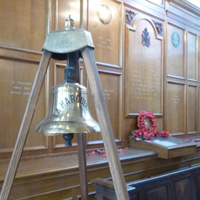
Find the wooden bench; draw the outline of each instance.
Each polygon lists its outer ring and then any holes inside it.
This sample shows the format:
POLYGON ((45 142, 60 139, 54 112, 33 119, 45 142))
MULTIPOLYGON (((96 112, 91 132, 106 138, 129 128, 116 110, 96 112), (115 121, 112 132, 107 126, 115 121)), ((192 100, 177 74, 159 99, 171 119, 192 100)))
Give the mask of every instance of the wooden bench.
MULTIPOLYGON (((127 183, 127 187, 130 199, 131 200, 200 200, 200 166, 196 166, 198 167, 193 167, 173 172, 158 176, 142 180, 127 183)), ((100 179, 95 179, 92 181, 96 187, 96 200, 115 200, 117 199, 115 194, 114 187, 113 183, 111 181, 100 179)))

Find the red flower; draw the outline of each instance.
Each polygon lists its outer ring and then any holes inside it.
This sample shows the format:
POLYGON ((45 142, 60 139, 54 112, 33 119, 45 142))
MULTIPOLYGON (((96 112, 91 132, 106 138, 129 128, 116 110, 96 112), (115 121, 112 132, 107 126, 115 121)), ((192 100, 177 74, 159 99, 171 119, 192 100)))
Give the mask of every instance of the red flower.
POLYGON ((161 131, 160 134, 161 136, 168 137, 170 135, 168 131, 161 131))
POLYGON ((140 137, 138 134, 135 134, 131 137, 134 139, 136 139, 140 137))

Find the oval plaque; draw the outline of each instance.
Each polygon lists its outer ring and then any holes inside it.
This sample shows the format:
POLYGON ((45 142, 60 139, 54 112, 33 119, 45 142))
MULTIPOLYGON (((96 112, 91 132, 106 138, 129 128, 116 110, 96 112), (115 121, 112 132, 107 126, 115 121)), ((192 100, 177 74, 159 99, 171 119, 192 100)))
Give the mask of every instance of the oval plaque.
POLYGON ((110 9, 107 5, 103 4, 99 6, 97 14, 100 21, 104 24, 109 24, 112 18, 112 15, 110 9))
POLYGON ((173 32, 171 36, 171 41, 173 45, 175 48, 179 46, 180 42, 180 38, 178 33, 177 32, 173 32))

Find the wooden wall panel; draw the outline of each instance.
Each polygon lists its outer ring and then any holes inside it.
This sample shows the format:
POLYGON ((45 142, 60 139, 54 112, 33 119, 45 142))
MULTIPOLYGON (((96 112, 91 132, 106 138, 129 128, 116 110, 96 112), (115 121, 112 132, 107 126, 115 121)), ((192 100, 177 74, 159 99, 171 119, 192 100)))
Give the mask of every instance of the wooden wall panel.
POLYGON ((137 115, 140 110, 148 110, 157 113, 161 114, 163 109, 162 105, 163 85, 162 57, 162 40, 157 38, 157 33, 154 26, 153 22, 147 18, 143 17, 135 20, 134 28, 129 25, 126 29, 126 46, 125 53, 126 57, 125 84, 124 91, 125 89, 125 116, 137 115), (149 34, 150 40, 150 46, 148 47, 142 45, 142 35, 146 28, 149 34))
POLYGON ((1 17, 0 25, 1 29, 0 34, 0 44, 15 47, 40 51, 42 47, 45 38, 46 32, 46 0, 42 1, 38 0, 29 0, 31 1, 23 0, 19 1, 11 0, 7 1, 3 0, 0 0, 0 19, 1 17))
POLYGON ((169 195, 170 197, 169 191, 169 187, 166 183, 166 185, 164 184, 158 187, 154 187, 151 189, 149 189, 146 191, 147 195, 147 199, 149 200, 160 199, 165 200, 169 200, 169 195))
POLYGON ((183 84, 179 84, 175 82, 168 82, 167 85, 167 99, 166 106, 167 104, 166 111, 166 115, 167 125, 166 130, 168 130, 171 134, 176 133, 180 134, 185 133, 186 129, 185 124, 186 117, 185 110, 186 101, 185 100, 185 85, 183 84))
MULTIPOLYGON (((120 126, 121 122, 120 121, 120 89, 121 79, 121 75, 122 74, 113 72, 105 71, 101 71, 100 69, 99 74, 100 78, 104 95, 104 97, 107 107, 108 110, 111 123, 114 134, 115 139, 120 139, 120 126)), ((97 121, 97 118, 93 100, 90 90, 89 91, 89 99, 90 111, 95 120, 97 121)), ((91 141, 102 140, 102 138, 101 134, 94 133, 90 133, 88 137, 88 141, 91 141)))
POLYGON ((197 58, 198 54, 197 53, 197 39, 196 35, 192 34, 193 33, 188 33, 188 43, 187 47, 188 45, 187 52, 187 75, 188 79, 193 80, 198 80, 198 73, 197 58))
POLYGON ((147 0, 150 1, 159 5, 163 5, 164 4, 164 0, 147 0))
POLYGON ((198 88, 195 86, 188 86, 187 91, 188 91, 187 98, 188 96, 187 107, 187 132, 191 134, 193 133, 197 133, 198 131, 198 122, 197 124, 198 118, 198 105, 197 101, 198 97, 198 88))
MULTIPOLYGON (((197 62, 198 68, 198 72, 200 71, 200 37, 198 37, 198 43, 197 41, 198 46, 197 50, 198 50, 197 58, 198 58, 197 62)), ((199 81, 200 79, 200 73, 198 73, 198 78, 199 81)))
POLYGON ((91 32, 95 48, 95 52, 94 50, 96 61, 98 62, 110 64, 115 66, 115 65, 119 66, 120 64, 120 44, 121 40, 120 35, 121 29, 120 31, 121 25, 121 3, 113 0, 90 0, 89 3, 89 31, 91 32))
POLYGON ((175 199, 189 200, 188 199, 188 197, 193 197, 194 195, 193 196, 194 191, 193 193, 192 181, 191 177, 188 177, 187 179, 187 177, 183 179, 178 180, 174 183, 175 189, 175 199), (183 192, 186 191, 187 191, 187 193, 183 192))
MULTIPOLYGON (((0 152, 10 152, 14 146, 16 138, 18 134, 19 128, 21 124, 22 119, 31 89, 38 65, 38 63, 30 63, 22 61, 10 60, 0 60, 0 71, 1 69, 0 78, 0 83, 2 90, 0 97, 0 105, 1 113, 0 117, 1 122, 0 131, 0 152)), ((35 133, 35 128, 38 123, 43 119, 45 112, 45 101, 44 94, 45 92, 43 87, 41 92, 34 116, 31 124, 28 137, 26 143, 26 149, 42 149, 47 148, 46 138, 42 135, 35 133)))
MULTIPOLYGON (((69 1, 63 0, 56 0, 54 1, 56 5, 54 6, 56 7, 55 14, 56 17, 55 22, 55 29, 60 30, 64 29, 66 19, 67 19, 70 14, 75 23, 75 27, 78 28, 79 28, 80 16, 80 1, 78 0, 69 1)), ((86 20, 86 15, 84 15, 84 19, 86 20)), ((87 4, 85 3, 83 4, 87 6, 87 4)), ((83 0, 84 2, 86 1, 84 0, 83 0)), ((85 6, 84 7, 85 9, 85 6)))
POLYGON ((184 77, 186 76, 185 72, 184 57, 184 30, 173 25, 168 24, 167 27, 167 48, 166 46, 167 52, 167 60, 166 58, 167 64, 167 75, 182 77, 184 77), (177 46, 173 46, 172 39, 173 34, 176 34, 176 38, 174 40, 180 41, 179 42, 179 46, 177 43, 177 46))

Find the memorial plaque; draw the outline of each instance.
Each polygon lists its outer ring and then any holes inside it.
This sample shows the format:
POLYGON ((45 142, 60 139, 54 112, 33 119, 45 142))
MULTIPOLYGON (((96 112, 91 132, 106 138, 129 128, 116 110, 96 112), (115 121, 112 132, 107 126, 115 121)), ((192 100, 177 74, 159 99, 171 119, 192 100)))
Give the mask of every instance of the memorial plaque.
POLYGON ((197 121, 198 112, 197 107, 198 107, 197 102, 198 102, 197 99, 198 89, 197 91, 197 86, 188 86, 187 91, 188 91, 187 98, 188 96, 187 111, 187 117, 188 121, 187 119, 188 124, 187 125, 187 129, 188 133, 192 134, 193 133, 197 133, 197 126, 198 128, 197 121))
POLYGON ((196 35, 189 33, 188 34, 188 43, 187 47, 188 45, 187 52, 187 71, 188 79, 197 80, 198 78, 198 74, 197 74, 198 72, 197 67, 198 69, 197 60, 198 60, 197 55, 198 57, 196 46, 197 46, 197 42, 196 35))
POLYGON ((168 24, 167 27, 167 60, 166 58, 167 64, 167 75, 169 75, 181 77, 185 77, 184 62, 184 43, 183 45, 184 39, 184 30, 168 24))
POLYGON ((185 101, 185 96, 184 94, 185 90, 185 86, 184 84, 180 84, 168 82, 167 85, 167 96, 166 116, 167 125, 166 129, 171 133, 169 134, 178 133, 180 134, 185 133, 186 114, 185 101))
POLYGON ((89 31, 91 32, 95 48, 95 58, 97 62, 106 63, 119 66, 120 52, 119 47, 120 49, 120 44, 121 38, 120 34, 121 14, 121 3, 111 0, 90 0, 89 3, 89 31))
POLYGON ((162 80, 163 82, 162 59, 162 44, 161 40, 157 39, 155 34, 155 30, 150 22, 144 19, 138 22, 135 32, 127 27, 126 30, 126 49, 125 56, 126 54, 125 88, 125 116, 137 115, 140 110, 148 110, 155 113, 162 113, 162 97, 163 91, 162 87, 163 85, 162 80), (146 46, 144 44, 146 40, 146 46))
MULTIPOLYGON (((27 103, 31 90, 37 69, 38 69, 38 63, 31 64, 26 62, 11 61, 5 60, 0 60, 0 71, 1 69, 0 78, 0 84, 2 90, 0 94, 0 108, 1 112, 0 119, 1 123, 0 130, 0 152, 10 152, 15 144, 16 140, 27 103)), ((25 150, 30 149, 42 149, 47 148, 47 144, 44 135, 35 133, 35 128, 38 123, 44 118, 45 112, 45 100, 44 96, 45 92, 43 87, 41 91, 40 95, 32 121, 28 135, 26 143, 25 150)))

